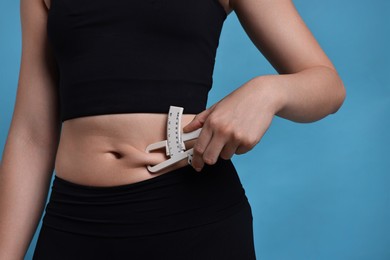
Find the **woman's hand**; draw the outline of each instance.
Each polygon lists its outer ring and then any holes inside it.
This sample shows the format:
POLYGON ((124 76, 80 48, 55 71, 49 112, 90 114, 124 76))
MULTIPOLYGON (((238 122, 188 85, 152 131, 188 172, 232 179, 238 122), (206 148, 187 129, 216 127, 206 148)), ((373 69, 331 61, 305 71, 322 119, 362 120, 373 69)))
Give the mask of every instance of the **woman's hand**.
POLYGON ((192 161, 192 165, 197 171, 201 171, 205 163, 210 165, 215 164, 219 156, 225 160, 229 159, 235 154, 244 154, 253 148, 261 139, 269 127, 274 116, 281 106, 281 101, 280 96, 271 87, 267 85, 263 77, 259 76, 252 79, 207 109, 198 114, 192 121, 183 128, 184 133, 191 132, 199 128, 202 128, 200 135, 194 144, 194 152, 192 161))

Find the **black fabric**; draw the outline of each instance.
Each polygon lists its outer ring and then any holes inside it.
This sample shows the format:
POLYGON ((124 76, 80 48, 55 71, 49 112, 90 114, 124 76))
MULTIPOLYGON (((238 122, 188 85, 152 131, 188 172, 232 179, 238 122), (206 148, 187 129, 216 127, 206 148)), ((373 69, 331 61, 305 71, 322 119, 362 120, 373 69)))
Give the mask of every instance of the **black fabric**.
POLYGON ((222 27, 227 15, 221 4, 216 0, 118 0, 114 1, 100 0, 53 0, 48 16, 47 27, 48 38, 60 72, 59 84, 60 104, 62 121, 83 116, 116 113, 131 113, 142 112, 167 113, 170 105, 184 107, 184 113, 195 114, 205 109, 209 91, 212 86, 216 52, 222 27))
POLYGON ((87 186, 73 183, 55 176, 49 201, 46 208, 33 259, 37 260, 56 259, 185 259, 205 260, 210 259, 239 260, 249 260, 256 259, 254 246, 251 208, 234 166, 230 160, 219 159, 215 165, 205 165, 201 172, 197 172, 189 165, 143 181, 118 186, 104 187, 87 186))

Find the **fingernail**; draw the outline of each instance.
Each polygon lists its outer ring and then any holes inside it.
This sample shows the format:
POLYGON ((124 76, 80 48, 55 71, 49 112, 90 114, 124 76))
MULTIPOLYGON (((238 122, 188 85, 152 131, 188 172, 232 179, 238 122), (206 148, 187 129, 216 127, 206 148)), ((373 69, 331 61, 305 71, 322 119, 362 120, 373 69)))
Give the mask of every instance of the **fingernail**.
POLYGON ((195 168, 196 171, 199 172, 203 169, 201 168, 195 168))

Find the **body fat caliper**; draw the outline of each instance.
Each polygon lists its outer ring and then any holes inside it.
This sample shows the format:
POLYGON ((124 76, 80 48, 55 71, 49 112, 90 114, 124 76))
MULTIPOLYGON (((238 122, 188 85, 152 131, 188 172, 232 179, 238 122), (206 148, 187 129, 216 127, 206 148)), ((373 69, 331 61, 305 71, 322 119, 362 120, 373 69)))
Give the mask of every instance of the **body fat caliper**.
POLYGON ((147 146, 145 151, 149 153, 151 151, 165 147, 166 151, 166 155, 171 158, 158 164, 154 166, 147 165, 147 167, 150 172, 156 172, 161 170, 177 162, 187 158, 188 165, 192 163, 193 152, 193 148, 186 150, 184 142, 185 141, 194 139, 198 137, 202 129, 202 127, 192 132, 186 133, 182 133, 181 124, 181 117, 183 113, 184 108, 176 106, 170 106, 167 121, 167 139, 159 142, 153 143, 147 146))

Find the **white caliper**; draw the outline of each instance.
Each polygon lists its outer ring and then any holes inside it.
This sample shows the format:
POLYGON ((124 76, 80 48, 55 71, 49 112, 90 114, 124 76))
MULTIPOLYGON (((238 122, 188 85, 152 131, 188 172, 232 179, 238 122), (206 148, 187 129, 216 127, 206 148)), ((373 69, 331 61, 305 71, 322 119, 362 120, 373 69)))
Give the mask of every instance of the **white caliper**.
POLYGON ((167 140, 165 140, 148 145, 145 151, 149 153, 151 151, 165 147, 166 149, 166 155, 171 158, 158 164, 154 166, 147 165, 147 167, 150 172, 156 172, 161 170, 177 162, 187 158, 188 164, 192 163, 193 152, 193 148, 186 150, 184 142, 185 141, 194 139, 198 137, 202 129, 202 127, 192 132, 186 133, 182 133, 181 122, 181 117, 183 113, 184 108, 175 106, 170 106, 167 122, 167 140))

